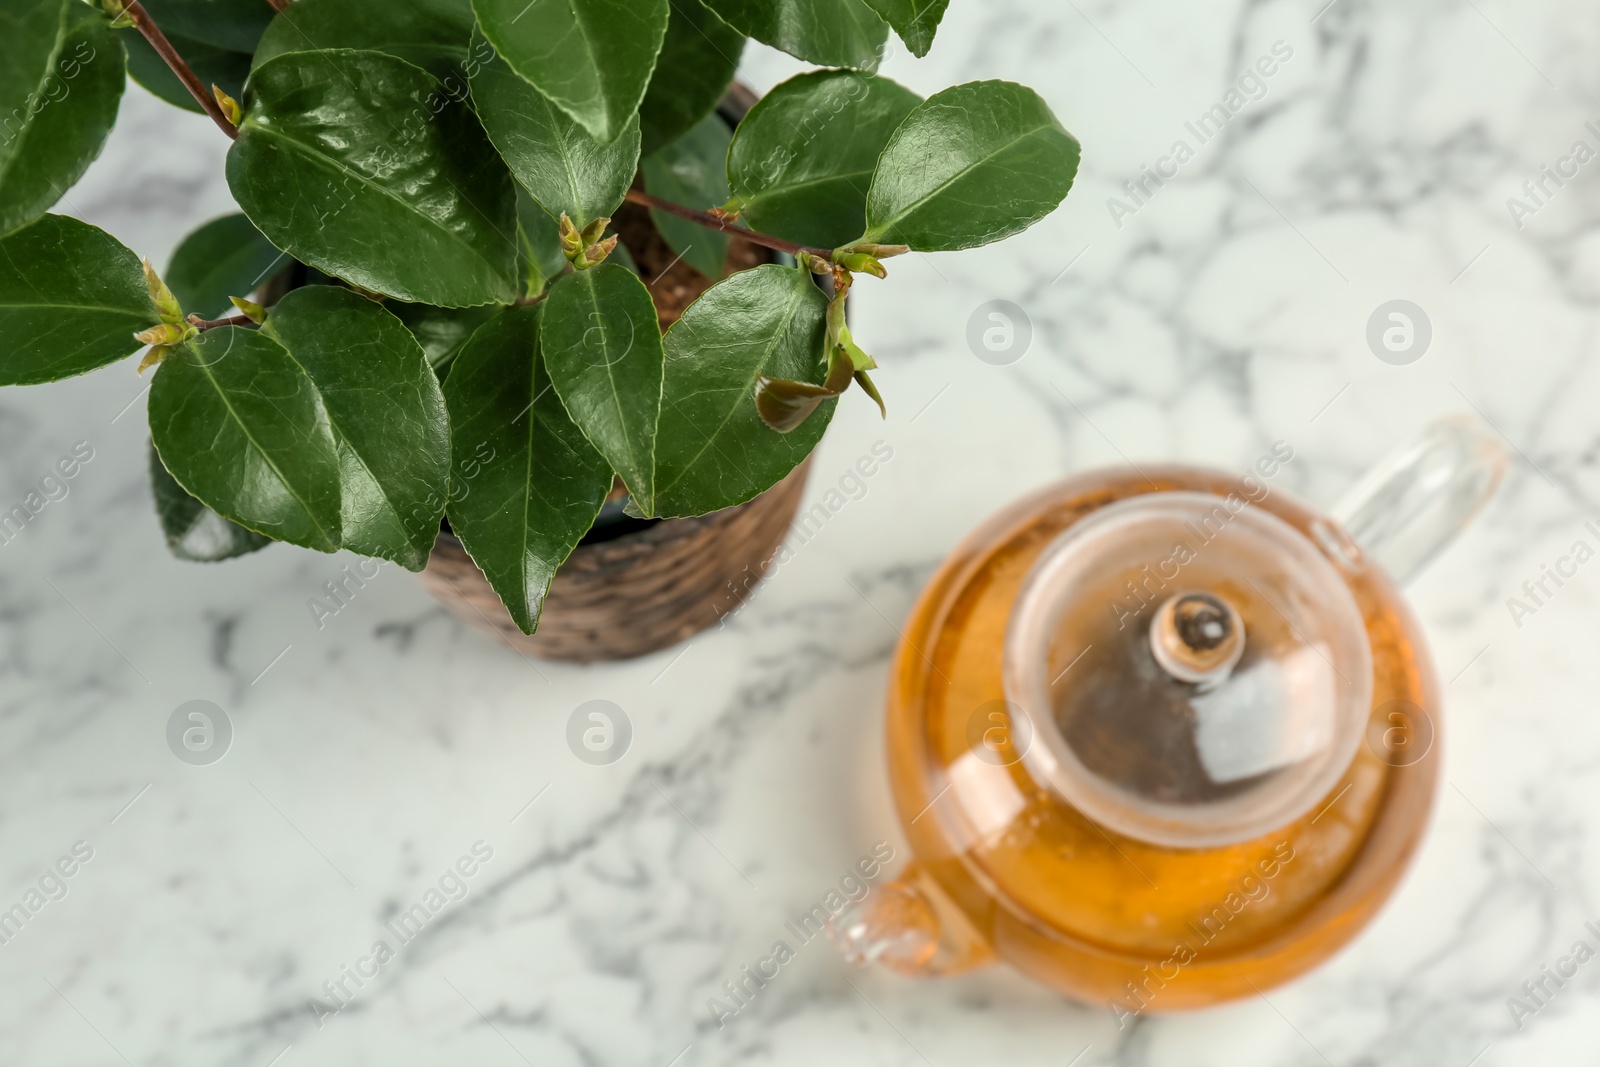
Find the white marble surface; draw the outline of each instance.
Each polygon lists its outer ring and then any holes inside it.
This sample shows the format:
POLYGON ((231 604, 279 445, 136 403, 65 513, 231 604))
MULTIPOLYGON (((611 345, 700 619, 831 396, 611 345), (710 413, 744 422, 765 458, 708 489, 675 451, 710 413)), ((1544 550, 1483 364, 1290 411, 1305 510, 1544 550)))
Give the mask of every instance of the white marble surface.
MULTIPOLYGON (((213 568, 168 559, 148 503, 141 384, 126 366, 65 384, 0 395, 0 503, 7 508, 80 439, 96 452, 63 498, 0 552, 0 906, 10 906, 80 839, 94 855, 0 955, 0 1063, 52 1065, 574 1065, 855 1064, 1494 1065, 1591 1062, 1600 1015, 1600 963, 1588 965, 1519 1031, 1505 1003, 1600 920, 1600 658, 1594 654, 1600 564, 1590 564, 1518 629, 1505 602, 1600 518, 1600 364, 1593 357, 1600 278, 1600 162, 1585 167, 1517 229, 1505 202, 1600 120, 1600 18, 1590 4, 1474 0, 1205 2, 1078 0, 957 0, 928 60, 894 59, 888 71, 918 90, 1000 76, 1036 85, 1085 144, 1085 168, 1066 209, 1017 241, 981 252, 904 261, 858 301, 859 333, 882 360, 890 421, 849 399, 818 455, 810 493, 818 495, 881 438, 894 457, 723 632, 621 667, 537 667, 449 621, 410 578, 390 568, 320 632, 305 603, 346 562, 282 547, 213 568), (999 968, 936 984, 848 971, 825 945, 809 944, 751 1008, 717 1028, 704 1003, 880 839, 900 845, 882 771, 880 702, 897 626, 931 567, 983 514, 1046 480, 1099 465, 1168 457, 1240 469, 1279 437, 1295 445, 1291 488, 1330 504, 1382 450, 1438 414, 1480 408, 1522 453, 1508 486, 1476 528, 1412 587, 1448 692, 1444 785, 1419 859, 1380 918, 1327 966, 1263 999, 1117 1030, 1104 1008, 1074 1006, 999 968), (467 892, 323 1026, 306 1006, 479 839, 494 849, 467 892), (1279 39, 1294 52, 1227 129, 1119 229, 1106 203, 1279 39), (1007 368, 980 363, 963 340, 972 309, 994 297, 1023 305, 1036 327, 1032 351, 1007 368), (581 764, 563 741, 568 713, 587 699, 614 700, 632 717, 633 748, 614 766, 581 764), (191 698, 223 705, 238 733, 220 764, 191 768, 166 749, 167 716, 191 698), (1367 316, 1392 298, 1415 300, 1433 320, 1433 348, 1409 367, 1380 363, 1363 340, 1367 316)), ((193 224, 230 209, 215 129, 132 92, 110 150, 64 204, 158 261, 193 224)), ((769 86, 795 65, 757 49, 745 77, 769 86)))

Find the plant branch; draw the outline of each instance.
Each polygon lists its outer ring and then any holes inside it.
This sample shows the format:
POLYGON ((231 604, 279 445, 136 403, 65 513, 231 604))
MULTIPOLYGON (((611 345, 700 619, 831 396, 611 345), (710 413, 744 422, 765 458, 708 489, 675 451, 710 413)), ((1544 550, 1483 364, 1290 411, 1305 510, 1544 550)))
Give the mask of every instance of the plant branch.
POLYGON ((708 228, 738 236, 752 243, 797 257, 803 252, 831 263, 834 254, 833 250, 802 245, 733 224, 728 219, 706 212, 698 211, 673 202, 664 200, 637 189, 629 189, 626 198, 629 202, 669 213, 708 228))
POLYGON ((248 327, 258 325, 253 320, 241 314, 214 320, 205 320, 193 315, 189 316, 188 322, 201 332, 222 327, 231 326, 248 327))
POLYGON ((182 82, 202 108, 230 138, 237 138, 238 129, 222 111, 220 105, 177 51, 138 0, 127 0, 122 11, 182 82))
POLYGON ((286 10, 289 5, 288 0, 268 0, 268 2, 277 12, 281 13, 286 10))

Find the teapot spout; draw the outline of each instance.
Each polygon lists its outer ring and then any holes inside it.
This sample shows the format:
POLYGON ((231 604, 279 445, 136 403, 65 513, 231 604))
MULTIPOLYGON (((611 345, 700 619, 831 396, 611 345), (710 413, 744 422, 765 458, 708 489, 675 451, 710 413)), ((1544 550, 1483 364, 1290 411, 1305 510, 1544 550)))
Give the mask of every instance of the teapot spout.
POLYGON ((944 977, 985 965, 993 960, 993 952, 931 879, 914 861, 903 870, 899 878, 879 887, 832 918, 826 927, 829 938, 853 966, 863 967, 876 963, 907 977, 944 977))
POLYGON ((1399 585, 1409 582, 1472 522, 1502 484, 1509 467, 1509 455, 1500 435, 1477 416, 1455 415, 1441 419, 1382 459, 1340 500, 1331 513, 1338 526, 1326 524, 1314 529, 1321 546, 1336 562, 1353 570, 1366 561, 1379 563, 1399 585))

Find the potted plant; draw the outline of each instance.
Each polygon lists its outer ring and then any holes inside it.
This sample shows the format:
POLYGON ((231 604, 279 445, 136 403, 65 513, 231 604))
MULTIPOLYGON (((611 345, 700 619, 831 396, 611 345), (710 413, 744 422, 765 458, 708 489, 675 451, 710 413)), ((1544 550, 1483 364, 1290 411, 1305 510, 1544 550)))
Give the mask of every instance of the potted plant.
POLYGON ((853 283, 900 253, 960 250, 1006 238, 1051 213, 1072 187, 1079 147, 1034 91, 998 80, 955 86, 925 99, 874 73, 892 27, 915 54, 926 54, 946 3, 905 0, 401 0, 4 0, 13 26, 0 92, 0 385, 54 382, 145 352, 154 496, 170 543, 181 556, 218 561, 280 541, 328 553, 343 549, 424 572, 463 618, 531 635, 550 606, 534 652, 576 659, 635 654, 713 622, 740 567, 758 576, 792 517, 805 461, 851 384, 883 406, 844 312, 853 283), (225 177, 242 211, 185 237, 163 277, 103 230, 49 210, 103 148, 128 74, 165 100, 206 113, 231 141, 225 177), (748 37, 821 65, 755 101, 727 91, 748 37))

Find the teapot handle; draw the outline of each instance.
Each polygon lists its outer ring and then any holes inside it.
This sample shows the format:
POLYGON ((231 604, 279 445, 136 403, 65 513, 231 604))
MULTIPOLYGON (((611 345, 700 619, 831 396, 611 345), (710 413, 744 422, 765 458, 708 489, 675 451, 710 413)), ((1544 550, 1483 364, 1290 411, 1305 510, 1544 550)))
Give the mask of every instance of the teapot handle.
POLYGON ((1409 582, 1476 517, 1502 483, 1509 467, 1509 455, 1499 435, 1478 417, 1455 414, 1435 422, 1422 433, 1388 454, 1342 497, 1331 513, 1338 527, 1327 524, 1314 529, 1325 550, 1352 570, 1362 567, 1363 559, 1378 562, 1399 585, 1409 582))

